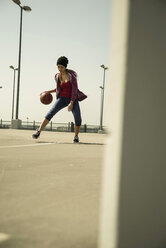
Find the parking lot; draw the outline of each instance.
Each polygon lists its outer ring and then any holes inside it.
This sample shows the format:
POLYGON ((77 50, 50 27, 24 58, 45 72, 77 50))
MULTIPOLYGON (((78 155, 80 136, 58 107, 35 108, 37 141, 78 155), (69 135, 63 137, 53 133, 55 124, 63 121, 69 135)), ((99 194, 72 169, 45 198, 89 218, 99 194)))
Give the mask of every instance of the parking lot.
POLYGON ((1 201, 0 206, 0 247, 3 248, 90 248, 97 248, 97 242, 100 202, 100 195, 102 171, 102 164, 104 152, 106 134, 96 134, 80 133, 80 144, 73 144, 73 133, 50 132, 44 131, 38 141, 31 138, 33 131, 26 130, 0 129, 0 197, 1 201))

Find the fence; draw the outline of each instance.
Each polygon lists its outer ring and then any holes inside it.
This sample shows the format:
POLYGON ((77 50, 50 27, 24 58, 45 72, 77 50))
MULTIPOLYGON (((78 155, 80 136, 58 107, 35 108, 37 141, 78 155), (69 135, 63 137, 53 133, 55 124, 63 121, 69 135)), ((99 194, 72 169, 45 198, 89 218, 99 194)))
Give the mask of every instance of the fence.
MULTIPOLYGON (((73 122, 65 123, 56 123, 50 122, 45 128, 44 130, 47 131, 67 132, 74 132, 74 124, 73 122)), ((32 122, 26 121, 22 121, 21 128, 19 129, 30 130, 35 130, 39 127, 41 123, 39 122, 34 121, 32 122)), ((80 132, 97 133, 98 133, 99 129, 99 126, 97 125, 89 125, 85 124, 80 126, 80 132)), ((6 121, 1 119, 0 122, 0 128, 7 129, 11 128, 11 121, 6 121)), ((106 128, 104 126, 103 130, 106 132, 106 128)))

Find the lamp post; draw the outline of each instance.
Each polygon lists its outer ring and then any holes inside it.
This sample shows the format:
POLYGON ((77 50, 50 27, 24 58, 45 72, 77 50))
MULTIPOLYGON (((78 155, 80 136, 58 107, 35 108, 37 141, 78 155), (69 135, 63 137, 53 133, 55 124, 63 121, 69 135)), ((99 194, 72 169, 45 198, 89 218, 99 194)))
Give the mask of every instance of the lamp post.
POLYGON ((105 71, 109 68, 107 67, 106 67, 102 64, 100 67, 104 69, 103 80, 103 84, 104 85, 100 86, 101 90, 101 104, 100 119, 100 127, 99 132, 102 132, 103 130, 103 116, 104 102, 104 96, 105 82, 105 71))
POLYGON ((13 68, 15 67, 11 65, 11 66, 8 67, 11 68, 14 72, 13 86, 13 93, 12 106, 12 121, 14 117, 14 105, 15 91, 15 72, 19 69, 17 68, 13 68))
POLYGON ((21 11, 20 14, 20 28, 19 43, 19 51, 18 66, 18 75, 17 88, 17 92, 16 107, 16 119, 18 119, 19 107, 19 98, 20 82, 20 76, 21 60, 21 49, 22 33, 22 20, 23 10, 27 11, 31 11, 31 8, 28 6, 21 6, 21 2, 18 0, 12 0, 13 2, 19 6, 21 11))
POLYGON ((28 128, 28 124, 29 118, 27 116, 26 120, 27 118, 27 130, 28 128))

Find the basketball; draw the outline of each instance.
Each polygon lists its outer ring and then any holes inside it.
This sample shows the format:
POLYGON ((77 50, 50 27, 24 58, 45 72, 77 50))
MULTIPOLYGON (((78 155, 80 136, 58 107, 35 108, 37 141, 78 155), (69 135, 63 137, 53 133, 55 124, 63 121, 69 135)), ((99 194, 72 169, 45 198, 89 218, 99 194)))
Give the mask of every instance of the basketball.
POLYGON ((50 104, 51 103, 53 99, 52 94, 48 93, 50 94, 46 94, 44 91, 40 96, 40 100, 41 102, 42 103, 46 105, 50 104))

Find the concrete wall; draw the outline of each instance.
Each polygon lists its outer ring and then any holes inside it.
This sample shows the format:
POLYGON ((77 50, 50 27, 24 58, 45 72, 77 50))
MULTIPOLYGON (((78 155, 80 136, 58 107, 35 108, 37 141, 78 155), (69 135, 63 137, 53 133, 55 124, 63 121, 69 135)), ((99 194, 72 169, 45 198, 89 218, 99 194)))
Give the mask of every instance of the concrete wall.
POLYGON ((108 140, 108 144, 106 152, 106 157, 103 174, 103 183, 99 243, 100 248, 166 248, 166 140, 166 35, 166 1, 162 0, 147 1, 133 0, 127 1, 113 0, 112 31, 111 60, 111 88, 110 112, 106 113, 110 116, 110 126, 111 134, 108 140))

